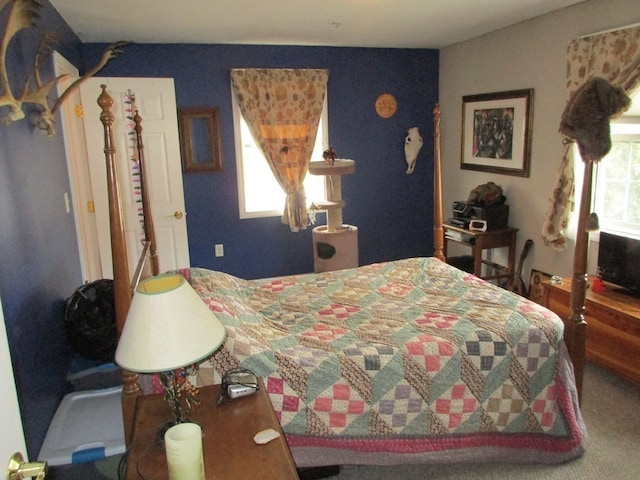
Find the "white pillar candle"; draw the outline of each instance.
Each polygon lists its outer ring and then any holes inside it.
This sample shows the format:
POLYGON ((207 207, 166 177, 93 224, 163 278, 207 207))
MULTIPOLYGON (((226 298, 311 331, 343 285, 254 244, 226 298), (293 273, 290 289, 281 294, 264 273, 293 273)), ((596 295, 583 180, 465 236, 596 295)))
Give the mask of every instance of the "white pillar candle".
POLYGON ((202 431, 200 425, 193 423, 182 423, 169 428, 165 434, 165 446, 170 480, 205 480, 202 440, 202 431))

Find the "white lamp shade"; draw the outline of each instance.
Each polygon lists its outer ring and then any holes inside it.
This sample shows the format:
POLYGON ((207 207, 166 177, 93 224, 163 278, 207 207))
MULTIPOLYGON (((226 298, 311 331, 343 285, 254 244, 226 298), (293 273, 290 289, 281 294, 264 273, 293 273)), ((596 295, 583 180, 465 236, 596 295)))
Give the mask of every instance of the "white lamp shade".
POLYGON ((221 345, 225 337, 225 328, 208 307, 183 277, 177 274, 165 274, 143 280, 136 289, 115 354, 115 362, 124 369, 134 372, 149 373, 169 371, 197 363, 209 356, 221 345))

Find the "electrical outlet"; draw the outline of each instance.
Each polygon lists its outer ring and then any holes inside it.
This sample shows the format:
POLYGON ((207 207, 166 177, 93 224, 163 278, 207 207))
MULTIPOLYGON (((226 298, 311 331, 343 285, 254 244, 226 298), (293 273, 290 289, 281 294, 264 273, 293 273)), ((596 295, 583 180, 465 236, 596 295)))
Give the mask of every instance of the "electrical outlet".
POLYGON ((223 244, 216 244, 215 247, 215 256, 218 257, 223 257, 224 255, 224 249, 223 244))

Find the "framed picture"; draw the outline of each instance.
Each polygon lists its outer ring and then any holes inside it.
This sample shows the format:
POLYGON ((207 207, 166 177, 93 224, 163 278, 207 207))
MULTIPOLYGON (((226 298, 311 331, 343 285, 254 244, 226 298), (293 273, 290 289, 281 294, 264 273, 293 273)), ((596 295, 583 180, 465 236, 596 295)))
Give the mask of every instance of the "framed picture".
POLYGON ((183 169, 184 173, 197 172, 203 172, 222 171, 222 167, 219 120, 219 111, 217 107, 190 107, 178 109, 178 116, 183 169))
POLYGON ((530 169, 533 89, 463 96, 462 119, 461 169, 466 169, 501 174, 528 177, 530 169))
POLYGON ((541 283, 552 278, 550 274, 542 272, 538 270, 532 269, 531 272, 529 288, 529 299, 539 304, 543 305, 544 295, 544 288, 541 283))

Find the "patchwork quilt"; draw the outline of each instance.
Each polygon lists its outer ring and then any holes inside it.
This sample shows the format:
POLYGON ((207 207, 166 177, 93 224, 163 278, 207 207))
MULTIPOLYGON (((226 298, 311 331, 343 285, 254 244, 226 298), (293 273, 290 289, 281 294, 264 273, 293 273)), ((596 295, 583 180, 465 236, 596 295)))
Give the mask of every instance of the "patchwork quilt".
POLYGON ((201 383, 219 382, 222 374, 236 368, 247 368, 262 378, 295 458, 295 447, 317 446, 373 452, 409 453, 460 450, 483 447, 527 450, 528 461, 557 462, 580 456, 584 449, 584 427, 577 404, 571 366, 563 344, 563 322, 548 309, 433 258, 414 258, 337 271, 248 281, 220 272, 194 268, 180 271, 225 326, 228 336, 223 346, 201 370, 201 383))

